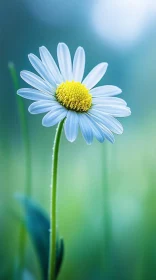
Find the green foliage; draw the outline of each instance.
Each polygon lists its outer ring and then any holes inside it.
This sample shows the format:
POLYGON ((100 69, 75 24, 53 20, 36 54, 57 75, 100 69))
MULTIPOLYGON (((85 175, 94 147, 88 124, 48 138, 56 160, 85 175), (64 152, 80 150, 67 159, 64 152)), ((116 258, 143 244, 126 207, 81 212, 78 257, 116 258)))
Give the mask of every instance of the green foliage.
MULTIPOLYGON (((44 211, 37 205, 31 200, 24 196, 18 195, 17 197, 18 199, 22 204, 24 208, 25 212, 24 219, 24 223, 30 235, 37 253, 41 267, 44 280, 47 280, 48 267, 49 251, 49 236, 50 222, 48 217, 44 211)), ((62 238, 60 239, 57 235, 57 250, 56 255, 57 253, 56 268, 56 277, 58 276, 61 266, 63 260, 64 250, 64 243, 62 238)))

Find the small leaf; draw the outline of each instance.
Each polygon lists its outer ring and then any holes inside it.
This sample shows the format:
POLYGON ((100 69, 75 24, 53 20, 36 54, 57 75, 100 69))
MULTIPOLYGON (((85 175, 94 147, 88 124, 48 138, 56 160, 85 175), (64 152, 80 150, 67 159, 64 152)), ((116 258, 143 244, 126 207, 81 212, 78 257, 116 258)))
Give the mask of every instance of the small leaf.
POLYGON ((64 255, 64 242, 62 238, 59 240, 60 245, 59 243, 59 248, 57 248, 57 255, 56 270, 56 278, 58 275, 60 270, 64 255))
MULTIPOLYGON (((31 200, 22 195, 18 195, 17 197, 24 207, 25 211, 24 223, 30 235, 35 247, 41 266, 42 267, 43 277, 44 280, 47 280, 48 274, 48 270, 49 248, 49 236, 50 222, 48 217, 42 209, 38 206, 31 200)), ((56 254, 56 277, 58 276, 61 266, 63 258, 64 250, 64 246, 63 239, 59 239, 57 235, 56 254)))

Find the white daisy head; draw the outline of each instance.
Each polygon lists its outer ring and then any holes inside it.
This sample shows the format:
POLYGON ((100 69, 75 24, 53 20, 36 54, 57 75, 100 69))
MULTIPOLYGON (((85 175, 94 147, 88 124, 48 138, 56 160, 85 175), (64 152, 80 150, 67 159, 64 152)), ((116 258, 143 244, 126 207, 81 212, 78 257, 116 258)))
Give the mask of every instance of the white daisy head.
POLYGON ((83 47, 78 47, 75 53, 74 58, 72 63, 70 52, 66 44, 62 43, 59 43, 57 49, 58 66, 47 49, 43 46, 39 49, 40 55, 40 59, 31 53, 28 57, 31 63, 40 76, 28 71, 22 71, 21 76, 23 80, 33 87, 31 88, 23 88, 18 90, 17 94, 25 98, 36 101, 29 106, 28 110, 32 114, 46 113, 42 121, 43 126, 50 127, 64 120, 64 129, 66 137, 71 143, 77 138, 79 127, 84 138, 88 144, 92 144, 94 135, 99 142, 104 142, 105 138, 114 144, 114 137, 113 133, 122 134, 123 128, 119 121, 114 118, 117 117, 125 117, 131 114, 130 108, 128 108, 126 102, 122 99, 114 97, 122 92, 118 87, 110 85, 95 87, 104 75, 107 69, 108 63, 101 63, 94 67, 90 73, 83 79, 85 67, 85 53, 83 47))

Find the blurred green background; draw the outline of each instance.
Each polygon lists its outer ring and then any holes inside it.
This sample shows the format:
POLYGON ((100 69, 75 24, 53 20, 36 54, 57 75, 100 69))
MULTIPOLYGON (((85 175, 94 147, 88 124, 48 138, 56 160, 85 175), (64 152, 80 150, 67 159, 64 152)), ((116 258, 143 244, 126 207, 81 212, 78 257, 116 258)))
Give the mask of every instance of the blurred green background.
MULTIPOLYGON (((110 84, 119 86, 123 91, 122 97, 126 100, 132 111, 132 116, 121 121, 124 126, 124 134, 116 137, 116 142, 113 146, 109 143, 100 144, 96 141, 88 147, 80 135, 74 144, 68 143, 63 134, 61 145, 59 168, 58 205, 58 219, 59 231, 65 241, 65 257, 59 279, 84 280, 156 280, 156 198, 155 151, 156 135, 155 131, 156 77, 156 2, 146 0, 117 1, 103 0, 65 0, 1 0, 0 17, 0 101, 0 242, 0 279, 4 280, 11 279, 12 270, 17 252, 19 236, 19 224, 14 216, 14 212, 20 213, 20 208, 13 194, 17 192, 23 193, 26 179, 25 164, 25 157, 16 100, 16 96, 8 68, 8 62, 13 60, 19 77, 20 70, 32 70, 27 55, 31 52, 37 55, 39 47, 43 45, 47 47, 56 59, 56 48, 59 41, 67 43, 73 56, 76 48, 80 45, 85 48, 87 61, 85 75, 89 72, 91 68, 100 62, 105 61, 109 64, 108 71, 100 84, 110 84)), ((55 127, 46 129, 41 124, 42 115, 33 116, 27 113, 27 117, 29 128, 32 159, 32 196, 48 213, 50 204, 49 200, 51 168, 51 154, 55 131, 55 127)), ((35 252, 29 239, 26 264, 29 270, 35 273, 39 280, 39 267, 35 252)), ((19 78, 21 87, 25 87, 25 83, 19 78)), ((26 111, 30 102, 25 100, 26 111)))

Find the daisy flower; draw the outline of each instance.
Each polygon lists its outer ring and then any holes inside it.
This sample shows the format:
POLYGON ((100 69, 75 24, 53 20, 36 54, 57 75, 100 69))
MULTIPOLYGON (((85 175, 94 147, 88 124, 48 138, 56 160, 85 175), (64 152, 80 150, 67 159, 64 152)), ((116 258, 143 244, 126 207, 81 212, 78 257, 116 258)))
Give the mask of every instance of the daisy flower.
POLYGON ((71 143, 77 138, 79 127, 84 138, 88 144, 92 144, 94 135, 101 144, 106 139, 113 143, 114 143, 114 137, 113 133, 122 134, 123 128, 119 121, 114 117, 125 117, 131 114, 130 108, 128 108, 126 102, 120 98, 114 97, 122 92, 120 88, 110 85, 95 87, 105 74, 108 64, 106 63, 101 63, 94 67, 88 75, 84 79, 85 61, 85 53, 83 47, 78 47, 75 53, 74 58, 72 63, 70 52, 67 45, 63 43, 59 43, 57 49, 58 66, 48 50, 43 46, 39 48, 40 55, 40 59, 33 54, 28 55, 31 64, 40 76, 28 71, 21 71, 21 78, 33 88, 23 88, 18 90, 17 94, 27 99, 35 101, 30 105, 28 109, 31 114, 35 114, 46 113, 42 120, 43 126, 50 127, 58 123, 64 119, 64 129, 66 137, 71 143))

